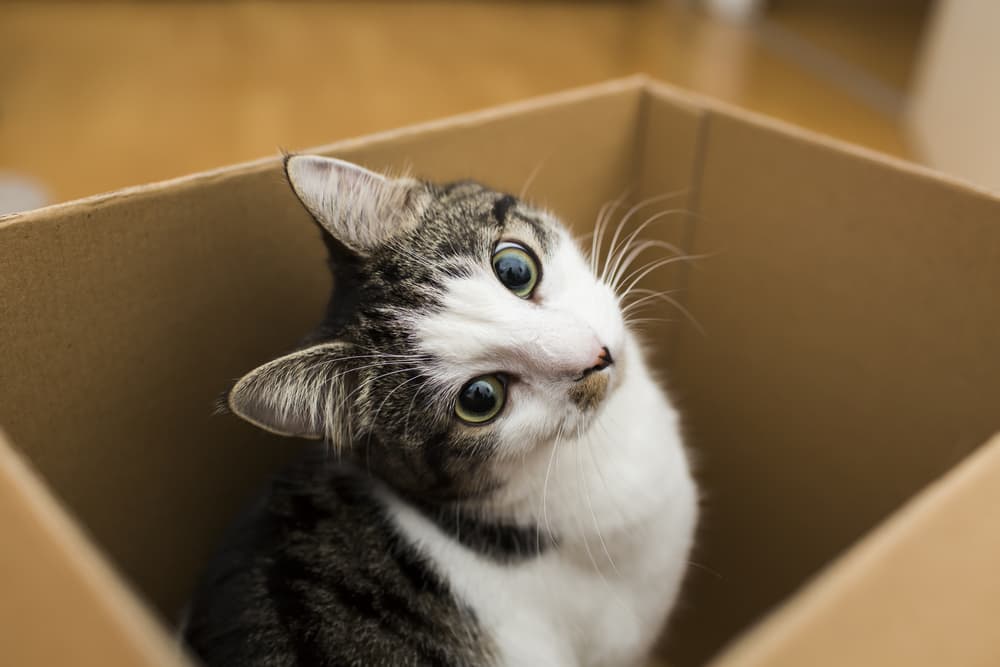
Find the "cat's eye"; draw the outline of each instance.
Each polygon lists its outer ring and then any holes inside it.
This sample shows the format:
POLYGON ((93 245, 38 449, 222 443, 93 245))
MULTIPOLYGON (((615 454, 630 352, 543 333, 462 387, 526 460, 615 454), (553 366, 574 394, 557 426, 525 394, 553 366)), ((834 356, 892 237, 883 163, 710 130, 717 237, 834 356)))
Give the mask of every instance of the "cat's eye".
POLYGON ((500 282, 516 295, 526 299, 530 297, 538 282, 539 270, 538 264, 532 253, 522 245, 511 242, 501 242, 496 246, 492 259, 493 268, 500 282))
POLYGON ((481 376, 473 379, 466 383, 460 391, 456 402, 455 411, 458 418, 469 424, 479 425, 488 422, 498 415, 504 406, 506 398, 506 384, 503 377, 495 374, 481 376))

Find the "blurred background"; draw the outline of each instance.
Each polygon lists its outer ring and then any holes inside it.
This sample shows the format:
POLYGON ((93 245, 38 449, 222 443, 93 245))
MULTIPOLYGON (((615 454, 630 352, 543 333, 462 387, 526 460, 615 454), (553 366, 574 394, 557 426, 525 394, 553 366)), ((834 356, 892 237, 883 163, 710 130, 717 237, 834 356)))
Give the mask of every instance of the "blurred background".
POLYGON ((1000 27, 1000 2, 989 0, 773 0, 471 1, 460 2, 384 1, 354 2, 0 2, 0 213, 75 198, 319 144, 639 72, 898 157, 928 163, 989 187, 1000 188, 997 172, 1000 51, 993 43, 1000 27))

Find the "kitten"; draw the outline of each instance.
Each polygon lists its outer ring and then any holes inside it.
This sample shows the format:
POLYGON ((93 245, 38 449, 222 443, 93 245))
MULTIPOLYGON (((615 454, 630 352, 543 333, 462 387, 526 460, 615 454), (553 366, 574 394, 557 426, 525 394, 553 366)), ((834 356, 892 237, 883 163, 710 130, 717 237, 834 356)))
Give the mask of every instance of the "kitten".
POLYGON ((274 433, 324 441, 314 454, 283 472, 234 526, 200 582, 184 632, 187 643, 210 667, 349 665, 547 665, 640 665, 651 650, 678 593, 696 522, 696 494, 679 434, 677 415, 652 377, 610 286, 597 278, 563 226, 549 214, 470 181, 441 186, 410 179, 392 179, 335 159, 292 155, 284 165, 295 194, 323 229, 336 286, 323 321, 301 349, 262 365, 238 381, 227 397, 231 412, 274 433))

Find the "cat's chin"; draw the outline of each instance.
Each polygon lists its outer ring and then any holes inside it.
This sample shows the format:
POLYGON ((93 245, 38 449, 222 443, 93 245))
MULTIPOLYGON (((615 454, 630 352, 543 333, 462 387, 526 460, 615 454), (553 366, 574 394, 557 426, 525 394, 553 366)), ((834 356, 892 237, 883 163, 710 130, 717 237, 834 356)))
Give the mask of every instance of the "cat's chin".
POLYGON ((603 412, 614 394, 622 382, 621 374, 617 372, 602 371, 582 380, 570 390, 571 401, 574 405, 568 410, 561 429, 563 433, 573 433, 585 435, 595 423, 603 412))

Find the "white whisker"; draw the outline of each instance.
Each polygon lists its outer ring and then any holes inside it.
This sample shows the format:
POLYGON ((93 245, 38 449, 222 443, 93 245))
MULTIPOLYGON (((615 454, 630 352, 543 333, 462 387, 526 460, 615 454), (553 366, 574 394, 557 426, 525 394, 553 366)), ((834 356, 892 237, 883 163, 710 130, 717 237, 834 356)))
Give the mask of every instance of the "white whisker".
MULTIPOLYGON (((584 446, 581 443, 581 430, 578 426, 576 447, 577 453, 577 463, 582 485, 584 488, 584 493, 595 530, 602 548, 606 557, 616 574, 620 574, 603 536, 593 503, 590 487, 586 482, 579 450, 584 446)), ((600 575, 604 578, 603 571, 600 575)), ((590 552, 588 544, 588 554, 590 552)))
POLYGON ((529 174, 518 195, 518 199, 523 200, 530 187, 546 162, 548 158, 546 158, 539 161, 529 174))
POLYGON ((677 262, 686 261, 694 261, 706 257, 706 255, 683 255, 656 260, 630 273, 624 280, 627 284, 622 293, 623 297, 646 276, 653 271, 677 262))
MULTIPOLYGON (((624 229, 630 220, 638 211, 652 203, 675 197, 685 191, 676 191, 678 192, 651 197, 641 201, 630 208, 622 218, 617 227, 614 235, 612 238, 606 258, 604 269, 601 274, 601 281, 605 279, 609 261, 613 259, 617 251, 617 242, 620 234, 624 229)), ((657 215, 644 223, 638 230, 644 229, 654 219, 659 219, 663 215, 657 215)), ((633 232, 632 237, 633 239, 638 232, 633 232)), ((673 211, 682 209, 671 209, 673 211)))
POLYGON ((652 248, 659 248, 668 250, 674 252, 678 256, 683 255, 675 245, 659 240, 646 240, 637 243, 637 244, 624 249, 622 255, 619 259, 610 277, 610 285, 613 290, 617 290, 619 280, 624 273, 643 252, 652 248), (629 251, 626 257, 625 251, 629 251))
POLYGON ((366 462, 366 468, 370 474, 370 455, 371 439, 378 421, 378 416, 386 403, 393 394, 401 388, 409 383, 421 378, 422 376, 418 374, 411 378, 406 379, 397 384, 383 399, 379 405, 372 418, 368 428, 368 436, 366 440, 365 450, 366 462))
MULTIPOLYGON (((625 254, 632 245, 637 239, 639 234, 653 223, 661 220, 671 215, 686 213, 687 209, 670 209, 655 214, 651 216, 630 233, 628 237, 622 242, 621 246, 616 253, 615 268, 611 272, 611 276, 616 276, 622 270, 618 268, 625 254)), ((673 244, 660 240, 659 242, 663 244, 666 248, 678 255, 684 254, 680 248, 673 244)))
MULTIPOLYGON (((563 429, 561 425, 553 441, 552 452, 546 470, 543 482, 543 490, 541 498, 541 512, 548 535, 550 541, 554 543, 554 537, 549 519, 547 507, 547 493, 550 476, 562 433, 563 429)), ((536 549, 540 552, 541 547, 540 542, 540 524, 536 526, 536 549)))
POLYGON ((616 199, 603 205, 600 210, 596 221, 594 238, 592 240, 592 251, 591 255, 594 261, 591 267, 593 273, 597 274, 597 261, 603 249, 603 239, 606 227, 614 210, 623 205, 624 201, 628 194, 627 190, 616 199))
MULTIPOLYGON (((656 291, 643 288, 633 288, 629 295, 636 293, 641 294, 646 293, 642 297, 630 302, 621 309, 622 314, 626 316, 632 311, 653 300, 657 299, 666 301, 665 297, 680 291, 679 289, 662 291, 656 291)), ((672 304, 671 300, 666 302, 672 304)))

